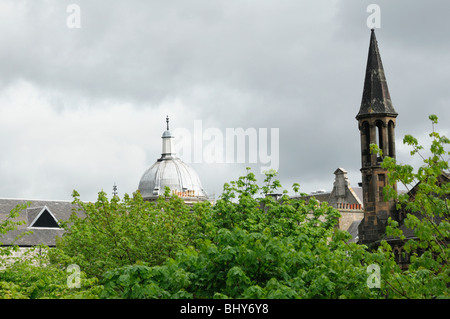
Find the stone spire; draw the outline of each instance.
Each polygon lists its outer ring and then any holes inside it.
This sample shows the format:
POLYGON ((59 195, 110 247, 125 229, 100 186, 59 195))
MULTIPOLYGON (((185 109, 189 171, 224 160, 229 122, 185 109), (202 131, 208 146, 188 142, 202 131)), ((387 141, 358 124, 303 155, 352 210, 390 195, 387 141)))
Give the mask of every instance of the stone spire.
POLYGON ((398 116, 392 104, 388 88, 382 63, 374 30, 373 28, 371 31, 370 43, 368 55, 363 93, 360 109, 356 117, 358 119, 365 117, 370 117, 374 115, 389 115, 394 117, 398 116))
POLYGON ((361 145, 361 165, 364 217, 358 228, 359 242, 365 244, 373 244, 379 241, 384 234, 388 219, 396 217, 396 206, 394 200, 384 200, 383 188, 387 185, 388 173, 381 165, 384 156, 395 158, 395 127, 397 114, 392 105, 374 31, 373 29, 371 33, 369 51, 362 100, 359 112, 357 116, 361 145), (382 156, 371 152, 369 147, 375 143, 382 152, 382 156))

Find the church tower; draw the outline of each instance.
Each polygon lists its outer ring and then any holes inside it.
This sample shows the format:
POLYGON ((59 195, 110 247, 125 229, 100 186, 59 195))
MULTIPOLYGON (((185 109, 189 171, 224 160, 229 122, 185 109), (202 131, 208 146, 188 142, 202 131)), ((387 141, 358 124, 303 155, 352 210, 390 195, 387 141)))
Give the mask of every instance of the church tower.
POLYGON ((378 241, 384 233, 388 217, 394 217, 395 205, 393 201, 384 201, 383 189, 387 182, 387 171, 380 166, 384 156, 396 157, 395 145, 395 127, 397 114, 392 104, 376 39, 373 28, 371 34, 362 100, 359 112, 356 117, 360 131, 361 145, 361 165, 364 211, 364 218, 359 225, 359 243, 368 244, 378 241), (382 151, 382 156, 370 153, 370 144, 376 144, 382 151))

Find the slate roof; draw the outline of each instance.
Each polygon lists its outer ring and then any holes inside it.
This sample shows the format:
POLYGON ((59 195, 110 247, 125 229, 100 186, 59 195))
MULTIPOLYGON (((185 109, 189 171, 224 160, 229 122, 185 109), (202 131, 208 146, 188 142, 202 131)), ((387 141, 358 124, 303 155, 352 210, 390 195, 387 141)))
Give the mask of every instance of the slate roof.
POLYGON ((43 200, 12 199, 0 198, 0 221, 4 221, 8 218, 10 211, 20 204, 32 203, 27 208, 20 211, 18 218, 12 219, 15 221, 25 221, 25 224, 19 225, 17 226, 17 230, 7 232, 5 235, 0 235, 0 242, 4 245, 9 245, 16 244, 20 246, 33 246, 43 244, 51 247, 56 245, 55 237, 62 236, 64 230, 60 228, 50 227, 31 227, 33 222, 45 208, 57 221, 64 221, 68 220, 72 212, 73 205, 71 201, 43 200), (32 231, 32 234, 28 234, 15 241, 15 238, 20 234, 28 231, 32 231))
MULTIPOLYGON (((293 196, 292 198, 304 199, 307 203, 310 198, 314 197, 321 202, 327 202, 331 206, 338 208, 336 204, 337 204, 336 197, 334 193, 334 189, 330 192, 326 192, 312 193, 305 196, 299 196, 297 197, 293 196)), ((362 193, 362 187, 348 187, 346 197, 346 203, 351 204, 363 204, 362 193)))
POLYGON ((357 221, 353 221, 352 223, 347 230, 347 231, 352 237, 349 241, 349 242, 353 242, 357 243, 359 239, 358 234, 358 228, 362 220, 355 220, 357 221))
POLYGON ((359 112, 356 117, 357 119, 374 115, 384 114, 396 117, 398 114, 393 107, 388 88, 383 66, 374 30, 372 28, 365 77, 362 100, 359 112))

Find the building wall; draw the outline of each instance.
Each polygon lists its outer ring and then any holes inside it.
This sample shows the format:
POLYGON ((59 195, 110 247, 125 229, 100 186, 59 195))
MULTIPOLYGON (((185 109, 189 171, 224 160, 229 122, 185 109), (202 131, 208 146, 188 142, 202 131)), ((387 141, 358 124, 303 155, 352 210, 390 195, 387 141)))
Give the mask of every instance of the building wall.
POLYGON ((18 260, 23 260, 27 259, 32 260, 32 264, 39 265, 39 257, 44 257, 47 253, 48 248, 42 248, 37 246, 35 247, 17 247, 17 250, 13 250, 12 247, 0 247, 0 270, 5 269, 8 265, 13 263, 18 260), (5 249, 9 249, 11 253, 5 254, 4 252, 5 249))
POLYGON ((364 217, 364 211, 361 209, 337 209, 339 210, 341 214, 341 218, 339 220, 339 229, 347 231, 351 225, 354 221, 361 221, 364 217))

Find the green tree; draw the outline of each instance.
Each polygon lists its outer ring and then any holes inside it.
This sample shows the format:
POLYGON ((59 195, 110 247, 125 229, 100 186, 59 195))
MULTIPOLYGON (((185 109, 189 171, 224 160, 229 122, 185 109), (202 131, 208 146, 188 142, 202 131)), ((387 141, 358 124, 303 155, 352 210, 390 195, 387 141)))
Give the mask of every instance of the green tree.
POLYGON ((79 271, 79 288, 68 284, 71 275, 65 268, 49 264, 48 255, 36 252, 42 250, 46 251, 50 248, 43 246, 37 246, 27 250, 21 257, 0 272, 0 299, 63 299, 98 298, 102 288, 98 283, 97 278, 88 278, 84 272, 79 271))
MULTIPOLYGON (((215 226, 211 237, 197 242, 197 246, 191 246, 178 252, 175 257, 156 267, 148 267, 140 265, 130 265, 107 272, 104 277, 105 289, 101 296, 107 298, 322 298, 357 298, 378 296, 378 291, 369 289, 366 284, 367 275, 365 267, 360 261, 365 252, 363 247, 354 244, 346 244, 350 237, 348 233, 335 229, 336 219, 339 215, 338 211, 324 203, 320 203, 313 199, 307 203, 301 200, 291 200, 284 191, 281 200, 276 200, 269 194, 281 186, 278 180, 274 180, 275 172, 268 172, 263 186, 258 186, 254 174, 248 171, 247 175, 224 185, 224 192, 213 208, 211 217, 215 226)), ((298 184, 293 187, 298 190, 298 184)))
POLYGON ((98 199, 95 203, 86 203, 81 201, 77 192, 73 192, 74 204, 77 208, 64 226, 67 231, 57 243, 57 249, 50 252, 52 262, 65 265, 74 263, 79 265, 88 276, 100 277, 105 271, 119 267, 139 263, 151 266, 160 264, 170 257, 174 257, 176 252, 185 245, 192 244, 208 232, 204 216, 208 211, 209 202, 200 203, 190 207, 175 195, 170 196, 167 188, 165 195, 153 203, 144 201, 138 191, 132 197, 125 195, 122 201, 115 195, 110 201, 104 192, 99 192, 98 199))
MULTIPOLYGON (((406 218, 400 221, 389 218, 386 234, 389 238, 395 238, 401 240, 403 245, 403 253, 399 258, 409 258, 410 264, 406 271, 402 270, 395 261, 395 255, 389 241, 383 240, 378 250, 368 257, 381 265, 381 277, 384 284, 383 289, 385 295, 404 298, 450 298, 450 269, 449 265, 450 251, 449 245, 450 233, 450 188, 449 159, 450 151, 448 151, 449 139, 435 131, 434 126, 439 123, 436 115, 429 115, 434 130, 429 134, 431 140, 429 156, 424 155, 424 149, 412 135, 405 135, 403 143, 412 147, 411 156, 419 156, 424 163, 415 171, 411 165, 397 163, 395 158, 385 157, 381 166, 388 170, 388 184, 384 190, 385 197, 395 199, 398 211, 406 218), (395 182, 405 186, 407 192, 400 194, 396 192, 394 186, 395 182), (405 233, 408 229, 414 231, 414 238, 406 238, 405 233)), ((376 145, 371 145, 372 151, 383 154, 376 145)))
MULTIPOLYGON (((99 294, 102 289, 95 278, 88 279, 84 273, 80 271, 80 287, 76 289, 71 288, 67 284, 68 275, 64 268, 54 266, 50 265, 47 253, 49 247, 42 245, 35 246, 22 251, 17 257, 13 257, 13 252, 19 252, 19 246, 13 244, 6 246, 0 248, 0 299, 23 299, 56 298, 60 299, 71 298, 98 298, 99 294)), ((28 207, 30 203, 18 205, 10 212, 7 219, 0 222, 0 234, 6 234, 7 232, 16 230, 19 225, 25 224, 24 220, 18 219, 20 216, 20 212, 28 207)), ((15 239, 15 240, 32 233, 32 231, 23 231, 15 239)))
MULTIPOLYGON (((450 188, 448 171, 449 139, 433 130, 429 157, 423 156, 423 148, 413 136, 405 136, 404 143, 413 147, 411 154, 421 156, 424 163, 415 173, 412 166, 397 163, 395 159, 386 157, 381 165, 388 170, 388 184, 384 190, 385 197, 396 199, 398 210, 406 215, 402 221, 390 219, 386 232, 386 237, 376 251, 369 251, 366 246, 348 242, 351 235, 335 227, 339 212, 325 203, 312 199, 307 202, 289 197, 287 191, 281 191, 281 197, 272 196, 281 186, 274 171, 268 171, 261 187, 255 177, 249 169, 246 175, 224 185, 224 191, 215 205, 205 202, 190 206, 175 196, 169 196, 169 190, 154 203, 144 202, 139 193, 119 199, 116 195, 109 201, 104 192, 100 192, 96 203, 84 203, 74 191, 75 212, 64 226, 68 232, 42 260, 25 259, 9 266, 0 273, 0 296, 7 298, 310 298, 449 298, 450 273, 448 240, 450 236, 449 208, 450 188), (411 259, 407 271, 398 265, 390 239, 403 240, 403 253, 411 259), (73 289, 68 286, 66 267, 71 264, 80 265, 81 288, 73 289), (368 284, 368 265, 380 267, 381 288, 371 288, 368 284), (397 194, 394 183, 401 183, 408 189, 409 193, 397 194), (414 231, 414 239, 407 238, 403 232, 408 229, 414 231)), ((0 223, 0 232, 5 232, 18 226, 13 220, 0 223)), ((436 116, 429 116, 434 126, 438 123, 436 116)), ((299 191, 299 184, 293 184, 294 193, 299 191)), ((19 207, 10 217, 18 216, 19 207)), ((374 144, 371 150, 380 152, 374 144)))

